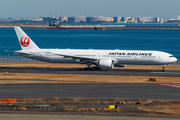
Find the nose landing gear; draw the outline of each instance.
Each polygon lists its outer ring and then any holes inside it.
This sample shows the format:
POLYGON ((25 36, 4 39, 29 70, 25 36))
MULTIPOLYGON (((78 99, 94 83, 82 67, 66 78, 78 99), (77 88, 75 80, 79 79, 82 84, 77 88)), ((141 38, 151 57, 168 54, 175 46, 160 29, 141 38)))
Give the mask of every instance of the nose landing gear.
POLYGON ((163 67, 161 71, 161 72, 165 72, 165 67, 168 65, 163 65, 163 67))

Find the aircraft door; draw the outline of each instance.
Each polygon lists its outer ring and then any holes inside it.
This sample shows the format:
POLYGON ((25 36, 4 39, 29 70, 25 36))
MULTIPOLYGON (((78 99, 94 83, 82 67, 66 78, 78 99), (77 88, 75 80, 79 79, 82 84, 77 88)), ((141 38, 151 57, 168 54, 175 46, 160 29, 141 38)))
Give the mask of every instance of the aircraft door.
POLYGON ((158 60, 161 60, 162 58, 161 54, 158 55, 158 60))
POLYGON ((141 60, 140 62, 141 58, 139 60, 138 56, 135 55, 134 57, 134 61, 138 62, 136 63, 141 63, 141 60))
POLYGON ((134 59, 134 60, 138 60, 137 56, 135 54, 134 59))
POLYGON ((100 59, 102 58, 102 54, 100 52, 98 55, 99 60, 100 59))

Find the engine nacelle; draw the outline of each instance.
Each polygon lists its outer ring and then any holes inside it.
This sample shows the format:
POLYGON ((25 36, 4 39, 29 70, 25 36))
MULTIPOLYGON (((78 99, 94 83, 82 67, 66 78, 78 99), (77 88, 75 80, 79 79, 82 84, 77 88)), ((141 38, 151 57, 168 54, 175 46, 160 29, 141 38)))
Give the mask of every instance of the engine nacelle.
POLYGON ((126 64, 114 64, 114 67, 126 67, 126 64))
POLYGON ((101 59, 98 64, 101 69, 112 69, 114 67, 114 63, 112 59, 101 59))

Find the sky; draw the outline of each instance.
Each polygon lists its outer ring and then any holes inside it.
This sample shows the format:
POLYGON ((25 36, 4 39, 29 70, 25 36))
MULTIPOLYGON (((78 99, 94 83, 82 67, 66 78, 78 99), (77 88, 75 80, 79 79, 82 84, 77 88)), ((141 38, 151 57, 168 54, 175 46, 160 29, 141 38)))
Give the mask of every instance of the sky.
POLYGON ((22 17, 29 18, 33 17, 32 18, 44 16, 43 17, 51 16, 53 17, 68 16, 102 16, 109 17, 120 16, 129 17, 127 16, 136 17, 150 17, 171 18, 177 18, 177 15, 180 15, 180 0, 0 0, 0 18, 7 18, 11 17, 16 18, 22 17))

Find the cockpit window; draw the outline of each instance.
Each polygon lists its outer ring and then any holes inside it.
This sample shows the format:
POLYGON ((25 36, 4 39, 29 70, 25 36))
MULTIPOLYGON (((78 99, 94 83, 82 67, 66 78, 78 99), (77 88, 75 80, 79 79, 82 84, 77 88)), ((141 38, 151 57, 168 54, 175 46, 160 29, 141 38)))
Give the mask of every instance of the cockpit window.
POLYGON ((175 57, 173 56, 169 56, 169 58, 175 57))

